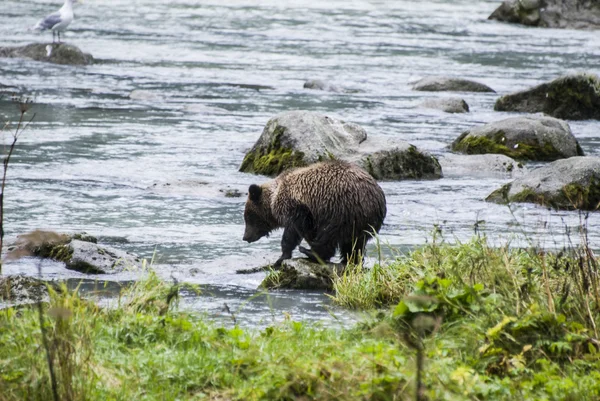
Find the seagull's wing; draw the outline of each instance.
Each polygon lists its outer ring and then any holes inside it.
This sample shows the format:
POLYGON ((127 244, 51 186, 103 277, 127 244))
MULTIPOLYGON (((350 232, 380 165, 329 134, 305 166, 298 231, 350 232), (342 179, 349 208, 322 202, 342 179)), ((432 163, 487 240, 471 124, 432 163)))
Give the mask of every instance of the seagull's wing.
POLYGON ((49 15, 42 19, 35 25, 33 29, 36 30, 46 30, 51 29, 57 24, 61 22, 61 14, 58 12, 49 15))

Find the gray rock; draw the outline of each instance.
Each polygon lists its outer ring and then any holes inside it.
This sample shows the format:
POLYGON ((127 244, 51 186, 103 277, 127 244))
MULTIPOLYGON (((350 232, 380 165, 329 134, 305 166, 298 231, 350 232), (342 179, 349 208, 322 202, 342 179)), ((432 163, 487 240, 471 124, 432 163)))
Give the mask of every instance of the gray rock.
POLYGON ((600 120, 600 79, 597 75, 581 73, 561 77, 550 82, 542 84, 526 90, 503 96, 496 101, 494 111, 512 111, 533 113, 541 112, 557 118, 574 120, 593 119, 600 120))
POLYGON ((438 99, 429 99, 421 103, 418 107, 426 108, 435 109, 443 111, 449 113, 464 113, 469 112, 469 106, 463 99, 459 98, 440 98, 438 99))
POLYGON ((564 121, 550 117, 542 116, 526 116, 522 117, 514 117, 483 125, 466 131, 457 138, 452 144, 452 150, 468 154, 479 154, 490 153, 503 154, 519 160, 530 160, 551 161, 563 158, 584 155, 577 141, 571 132, 569 125, 564 121))
POLYGON ((445 176, 466 176, 489 177, 507 177, 512 178, 520 176, 527 172, 527 168, 521 163, 507 156, 499 154, 466 155, 449 153, 438 157, 445 176))
POLYGON ((323 160, 338 159, 356 163, 367 170, 377 179, 400 179, 437 178, 441 177, 441 167, 434 157, 401 140, 392 141, 379 138, 367 138, 367 133, 361 126, 312 112, 304 111, 293 111, 282 113, 269 120, 256 144, 246 155, 240 167, 240 171, 245 172, 274 176, 289 168, 304 166, 323 160))
POLYGON ((559 160, 532 171, 495 191, 488 196, 485 200, 498 203, 521 202, 535 203, 559 209, 570 209, 597 210, 600 204, 600 157, 573 157, 568 159, 559 160))
MULTIPOLYGON (((342 274, 345 266, 341 264, 332 264, 334 263, 320 264, 314 263, 304 258, 295 258, 283 262, 281 268, 275 271, 270 272, 260 285, 261 288, 276 289, 320 290, 325 291, 332 291, 333 283, 334 274, 342 274)), ((268 266, 263 269, 267 270, 268 266)))
POLYGON ((556 28, 581 29, 600 29, 600 4, 594 0, 505 0, 489 17, 489 19, 532 26, 556 28))
POLYGON ((20 275, 16 275, 14 276, 0 276, 0 300, 9 304, 18 304, 40 302, 48 302, 49 298, 47 283, 31 277, 20 275))
POLYGON ((100 274, 112 274, 121 272, 128 269, 140 269, 142 263, 141 259, 129 253, 106 246, 102 246, 89 242, 81 241, 73 239, 65 247, 70 256, 69 258, 62 257, 67 268, 85 273, 100 274))
POLYGON ((432 77, 427 77, 420 80, 413 85, 413 90, 420 91, 446 91, 469 92, 490 92, 495 93, 495 91, 489 87, 483 84, 477 82, 464 79, 440 76, 436 76, 432 77))
POLYGON ((108 274, 117 273, 130 268, 140 268, 142 264, 141 259, 129 253, 107 246, 97 245, 96 238, 85 234, 79 234, 71 235, 39 230, 18 237, 15 243, 9 246, 8 258, 16 258, 26 256, 34 256, 64 262, 67 268, 85 273, 102 274, 108 274))
POLYGON ((43 61, 57 64, 68 65, 86 65, 93 64, 94 60, 92 55, 83 52, 75 46, 63 43, 46 44, 40 43, 35 43, 19 47, 0 47, 0 57, 17 58, 27 58, 39 61, 43 61))
POLYGON ((345 91, 343 89, 337 86, 323 81, 318 79, 311 79, 304 82, 306 83, 302 86, 306 89, 310 89, 326 91, 340 93, 345 91))

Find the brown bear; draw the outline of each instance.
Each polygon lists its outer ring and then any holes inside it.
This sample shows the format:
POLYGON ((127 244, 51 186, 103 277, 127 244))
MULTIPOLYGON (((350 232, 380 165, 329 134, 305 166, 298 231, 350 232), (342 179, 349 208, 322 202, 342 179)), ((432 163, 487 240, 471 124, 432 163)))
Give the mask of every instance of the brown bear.
POLYGON ((284 172, 274 179, 259 186, 255 184, 250 186, 244 214, 245 224, 244 240, 251 243, 256 241, 278 228, 284 228, 281 244, 282 254, 274 266, 280 266, 283 260, 290 259, 293 251, 303 239, 311 246, 310 250, 300 246, 300 251, 314 261, 327 261, 334 256, 337 248, 341 251, 342 263, 357 262, 357 255, 363 255, 366 244, 373 234, 379 232, 386 215, 386 199, 383 191, 374 178, 356 165, 340 161, 327 161, 284 172))

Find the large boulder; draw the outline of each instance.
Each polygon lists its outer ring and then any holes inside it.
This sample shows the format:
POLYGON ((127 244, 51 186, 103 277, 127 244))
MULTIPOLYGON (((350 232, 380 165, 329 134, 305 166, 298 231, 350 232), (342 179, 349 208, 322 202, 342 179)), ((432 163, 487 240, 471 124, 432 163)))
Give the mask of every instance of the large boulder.
POLYGON ((488 92, 495 93, 495 91, 486 85, 473 81, 464 79, 440 76, 433 76, 424 78, 416 82, 413 86, 413 90, 420 91, 445 91, 468 92, 488 92))
POLYGON ((262 134, 251 150, 246 154, 239 171, 244 172, 274 176, 289 168, 305 166, 322 160, 339 159, 355 163, 370 172, 376 179, 385 180, 426 178, 431 179, 441 177, 441 168, 436 158, 401 140, 388 140, 381 138, 367 138, 367 133, 361 126, 309 111, 292 111, 279 114, 267 122, 262 134))
POLYGON ((100 274, 111 274, 121 272, 127 269, 141 268, 142 260, 135 255, 107 246, 98 245, 94 237, 84 234, 70 235, 38 230, 18 237, 15 243, 8 247, 10 257, 15 258, 25 256, 32 256, 64 262, 67 268, 85 273, 100 274))
MULTIPOLYGON (((312 262, 305 258, 294 258, 296 259, 285 260, 279 269, 270 271, 261 284, 259 288, 276 289, 318 290, 324 291, 328 291, 332 290, 334 277, 343 273, 345 265, 332 263, 320 264, 312 262)), ((263 270, 269 270, 267 265, 263 270)))
POLYGON ((581 73, 561 77, 550 82, 539 85, 529 89, 500 97, 496 102, 494 110, 499 111, 512 111, 533 113, 541 112, 557 118, 574 120, 593 119, 600 119, 600 80, 597 75, 581 73))
POLYGON ((600 157, 573 157, 572 158, 556 161, 532 171, 495 191, 488 196, 485 200, 498 203, 525 202, 535 203, 559 209, 570 209, 597 210, 600 204, 600 157))
POLYGON ((521 163, 507 156, 500 154, 488 154, 468 155, 447 153, 439 157, 439 160, 444 172, 444 176, 466 176, 489 177, 507 177, 511 178, 520 176, 526 172, 527 168, 521 163))
POLYGON ((430 99, 426 100, 419 105, 419 107, 440 110, 447 113, 464 113, 469 112, 469 106, 463 99, 459 98, 441 98, 437 99, 430 99))
POLYGON ((595 0, 505 0, 489 17, 489 19, 532 26, 556 28, 583 29, 600 29, 600 3, 595 0))
POLYGON ((522 117, 513 117, 470 129, 461 134, 452 144, 452 150, 468 154, 483 154, 488 153, 503 154, 516 159, 525 160, 551 161, 563 158, 584 155, 577 141, 571 132, 569 125, 565 122, 551 117, 539 116, 524 116, 522 117))
POLYGON ((83 52, 75 46, 62 43, 54 43, 50 44, 38 43, 35 43, 24 46, 16 47, 0 47, 0 57, 17 58, 27 58, 39 61, 43 61, 57 64, 70 65, 86 65, 93 64, 94 60, 92 55, 83 52))

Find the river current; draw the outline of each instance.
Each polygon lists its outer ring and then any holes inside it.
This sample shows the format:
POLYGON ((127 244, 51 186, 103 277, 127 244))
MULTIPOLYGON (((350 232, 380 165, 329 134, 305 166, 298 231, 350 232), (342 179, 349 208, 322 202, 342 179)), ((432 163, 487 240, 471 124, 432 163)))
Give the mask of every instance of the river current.
MULTIPOLYGON (((98 237, 101 242, 154 259, 153 266, 163 276, 202 285, 203 295, 185 294, 183 304, 212 316, 226 316, 222 304, 227 303, 242 323, 259 324, 284 318, 330 321, 353 319, 352 315, 331 306, 327 297, 319 293, 284 291, 257 295, 256 289, 264 274, 236 275, 235 270, 273 262, 279 255, 280 232, 251 245, 243 242, 243 205, 248 184, 263 182, 267 178, 237 172, 245 153, 255 142, 269 118, 283 111, 301 109, 320 112, 363 125, 369 134, 401 139, 439 156, 448 152, 448 145, 467 128, 517 115, 492 111, 496 97, 574 72, 600 72, 600 38, 597 32, 530 28, 486 20, 500 1, 454 1, 272 0, 89 0, 75 7, 75 19, 63 39, 94 55, 98 63, 84 67, 63 66, 18 59, 0 59, 0 117, 15 122, 19 112, 8 96, 12 92, 33 96, 35 119, 20 139, 9 169, 5 200, 5 230, 8 238, 36 229, 72 232, 85 231, 98 237), (411 91, 412 82, 436 74, 477 80, 495 89, 499 94, 460 93, 470 106, 471 113, 451 114, 415 107, 425 99, 458 95, 411 91), (302 89, 306 79, 321 79, 348 90, 340 93, 302 89), (243 197, 224 197, 227 190, 239 190, 243 197)), ((477 229, 499 244, 508 241, 557 249, 577 239, 582 215, 525 204, 502 206, 482 201, 489 193, 510 180, 508 176, 482 176, 473 172, 430 181, 382 182, 388 202, 388 213, 380 239, 387 258, 431 240, 433 226, 440 226, 446 241, 468 240, 477 229)), ((40 17, 56 10, 61 4, 44 0, 0 0, 0 46, 13 46, 51 40, 51 34, 28 31, 40 17)), ((600 121, 569 121, 572 130, 586 154, 600 156, 600 121)), ((52 278, 91 278, 68 270, 58 263, 44 262, 43 275, 52 278)), ((5 264, 3 274, 36 274, 36 261, 27 259, 5 264)), ((587 221, 592 247, 600 247, 599 215, 595 213, 587 221)), ((93 279, 127 281, 138 277, 131 272, 93 279)))

